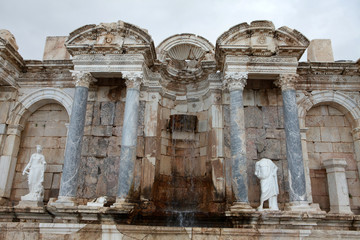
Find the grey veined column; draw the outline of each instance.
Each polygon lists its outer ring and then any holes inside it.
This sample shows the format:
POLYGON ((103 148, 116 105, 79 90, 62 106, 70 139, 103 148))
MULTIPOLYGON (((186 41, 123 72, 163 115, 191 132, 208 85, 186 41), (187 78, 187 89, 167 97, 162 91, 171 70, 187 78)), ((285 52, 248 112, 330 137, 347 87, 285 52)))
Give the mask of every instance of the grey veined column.
POLYGON ((78 72, 74 71, 73 76, 76 82, 75 94, 72 109, 69 128, 67 138, 65 153, 64 164, 62 176, 58 201, 56 201, 54 205, 60 204, 65 205, 76 205, 76 202, 73 201, 77 194, 78 180, 78 173, 80 162, 82 145, 82 141, 84 130, 85 118, 89 84, 95 80, 89 72, 78 72))
POLYGON ((231 150, 232 172, 232 187, 236 200, 236 201, 231 208, 231 211, 241 211, 252 210, 248 201, 248 185, 247 174, 246 151, 246 141, 245 124, 243 102, 243 90, 247 82, 248 74, 246 73, 235 72, 233 73, 225 73, 224 82, 228 88, 230 93, 230 136, 231 140, 230 144, 231 150))
POLYGON ((298 113, 296 99, 295 84, 298 78, 298 74, 286 74, 280 75, 279 79, 274 83, 281 88, 283 101, 284 121, 284 125, 286 137, 286 149, 288 165, 289 179, 290 208, 291 210, 297 206, 307 205, 306 190, 306 186, 302 151, 300 130, 298 117, 298 113))
POLYGON ((112 206, 119 208, 127 208, 131 207, 131 203, 127 203, 127 199, 130 193, 133 182, 134 166, 136 158, 137 134, 138 123, 139 99, 140 86, 143 76, 142 72, 122 72, 123 77, 126 81, 127 90, 124 117, 124 121, 122 131, 122 136, 119 171, 118 186, 117 198, 116 203, 112 206))

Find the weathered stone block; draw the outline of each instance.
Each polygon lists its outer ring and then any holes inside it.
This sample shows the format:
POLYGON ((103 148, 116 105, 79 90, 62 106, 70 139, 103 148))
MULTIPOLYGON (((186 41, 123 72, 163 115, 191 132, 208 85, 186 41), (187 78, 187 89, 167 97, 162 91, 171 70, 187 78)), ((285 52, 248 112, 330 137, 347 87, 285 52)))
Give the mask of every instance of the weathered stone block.
POLYGON ((340 136, 339 129, 336 127, 320 127, 321 137, 321 141, 328 142, 339 142, 340 140, 340 136))
POLYGON ((115 108, 114 121, 114 125, 118 126, 122 126, 123 125, 123 121, 125 108, 125 103, 123 102, 116 102, 115 108))
POLYGON ((257 128, 262 128, 263 126, 263 121, 262 112, 259 108, 254 106, 255 107, 250 106, 252 107, 246 107, 244 108, 245 124, 245 128, 252 128, 250 127, 257 128))
POLYGON ((113 125, 114 121, 115 109, 115 103, 113 102, 102 102, 101 105, 100 117, 101 121, 101 125, 113 125))
POLYGON ((94 137, 90 139, 89 146, 89 152, 91 156, 100 157, 106 157, 108 145, 109 145, 109 138, 98 137, 94 137))
POLYGON ((333 151, 335 152, 352 153, 354 152, 354 144, 352 143, 333 143, 333 151))
POLYGON ((167 156, 161 156, 160 163, 160 174, 169 175, 171 175, 171 157, 167 156))
POLYGON ((319 142, 315 143, 315 152, 331 152, 333 151, 332 144, 333 143, 328 143, 319 142))
POLYGON ((99 102, 95 102, 93 108, 93 116, 92 125, 100 125, 101 123, 101 103, 99 102))
POLYGON ((138 137, 137 139, 137 143, 136 156, 139 157, 144 157, 144 153, 145 147, 144 138, 142 137, 138 137))
POLYGON ((321 138, 320 132, 320 128, 318 127, 309 127, 307 132, 306 133, 306 139, 309 141, 320 141, 320 136, 321 138))
POLYGON ((311 39, 309 46, 307 50, 307 61, 310 62, 334 62, 333 52, 332 48, 331 41, 330 39, 313 39, 312 41, 311 39))
POLYGON ((49 36, 46 38, 46 42, 43 56, 43 60, 68 60, 70 59, 70 55, 66 48, 64 44, 67 38, 67 36, 49 36))
POLYGON ((88 102, 86 108, 85 123, 85 125, 91 125, 92 123, 93 117, 93 113, 94 103, 92 102, 88 102))
POLYGON ((117 137, 110 137, 109 139, 109 143, 107 151, 107 156, 120 156, 121 148, 121 138, 117 137))
POLYGON ((112 136, 113 128, 112 126, 104 126, 100 125, 102 126, 93 126, 91 129, 91 134, 94 136, 112 136))
POLYGON ((277 107, 267 106, 263 106, 262 108, 262 112, 264 127, 267 128, 279 128, 280 126, 279 127, 278 109, 277 107))

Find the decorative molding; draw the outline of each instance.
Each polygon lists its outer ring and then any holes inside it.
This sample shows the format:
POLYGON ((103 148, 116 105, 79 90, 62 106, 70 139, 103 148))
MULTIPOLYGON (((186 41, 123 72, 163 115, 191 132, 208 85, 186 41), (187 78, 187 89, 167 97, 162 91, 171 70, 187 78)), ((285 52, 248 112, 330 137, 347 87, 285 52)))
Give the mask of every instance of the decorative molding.
POLYGON ((275 85, 282 88, 281 89, 282 91, 289 90, 295 90, 295 85, 298 80, 298 74, 280 74, 280 75, 277 81, 274 82, 275 85))
POLYGON ((242 72, 233 72, 229 73, 225 73, 224 78, 223 84, 224 88, 228 88, 230 92, 231 91, 238 90, 243 90, 247 82, 248 77, 248 73, 242 72))
POLYGON ((92 73, 80 71, 71 71, 72 73, 72 75, 75 81, 75 86, 78 87, 84 87, 89 88, 89 86, 92 82, 96 82, 96 79, 90 74, 92 73))

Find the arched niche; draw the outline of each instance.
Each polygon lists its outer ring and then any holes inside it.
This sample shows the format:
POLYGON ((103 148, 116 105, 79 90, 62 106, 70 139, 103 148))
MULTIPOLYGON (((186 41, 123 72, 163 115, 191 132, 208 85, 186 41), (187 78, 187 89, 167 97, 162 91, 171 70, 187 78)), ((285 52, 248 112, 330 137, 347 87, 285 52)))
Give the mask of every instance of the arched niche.
POLYGON ((7 123, 7 135, 1 157, 1 168, 3 169, 3 173, 0 183, 0 197, 10 198, 11 192, 11 188, 12 188, 16 165, 18 156, 22 133, 27 121, 31 115, 39 109, 48 104, 59 104, 64 108, 68 119, 71 113, 71 108, 73 100, 71 96, 65 92, 61 90, 53 88, 44 88, 30 93, 22 97, 12 110, 7 123))
POLYGON ((310 94, 299 101, 299 113, 300 127, 306 130, 306 147, 303 149, 304 159, 308 161, 308 172, 311 185, 312 198, 314 203, 319 203, 322 209, 328 211, 330 206, 328 190, 327 179, 326 171, 323 162, 329 159, 345 159, 347 163, 346 172, 347 182, 349 193, 350 205, 354 213, 358 212, 360 195, 358 189, 360 189, 358 155, 355 150, 357 144, 354 140, 352 135, 353 129, 357 127, 359 116, 359 108, 354 100, 347 95, 341 92, 331 91, 321 91, 313 94, 310 94))

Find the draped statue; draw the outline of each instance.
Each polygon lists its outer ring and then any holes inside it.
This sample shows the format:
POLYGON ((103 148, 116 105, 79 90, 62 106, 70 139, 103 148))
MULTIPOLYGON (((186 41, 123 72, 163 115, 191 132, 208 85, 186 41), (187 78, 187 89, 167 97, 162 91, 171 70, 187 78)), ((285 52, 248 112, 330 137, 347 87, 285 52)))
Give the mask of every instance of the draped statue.
POLYGON ((264 158, 257 162, 256 161, 255 170, 255 174, 260 180, 261 188, 261 192, 260 205, 258 208, 259 211, 263 210, 263 205, 264 201, 269 200, 269 209, 272 210, 279 210, 277 200, 277 196, 279 193, 278 183, 277 178, 277 167, 270 159, 264 158))
POLYGON ((44 174, 46 167, 46 163, 44 155, 42 153, 42 146, 37 144, 36 148, 37 152, 31 155, 29 163, 28 163, 23 171, 23 175, 27 174, 28 180, 29 193, 26 195, 21 197, 21 200, 34 201, 42 202, 43 201, 44 191, 43 184, 44 178, 44 174))

